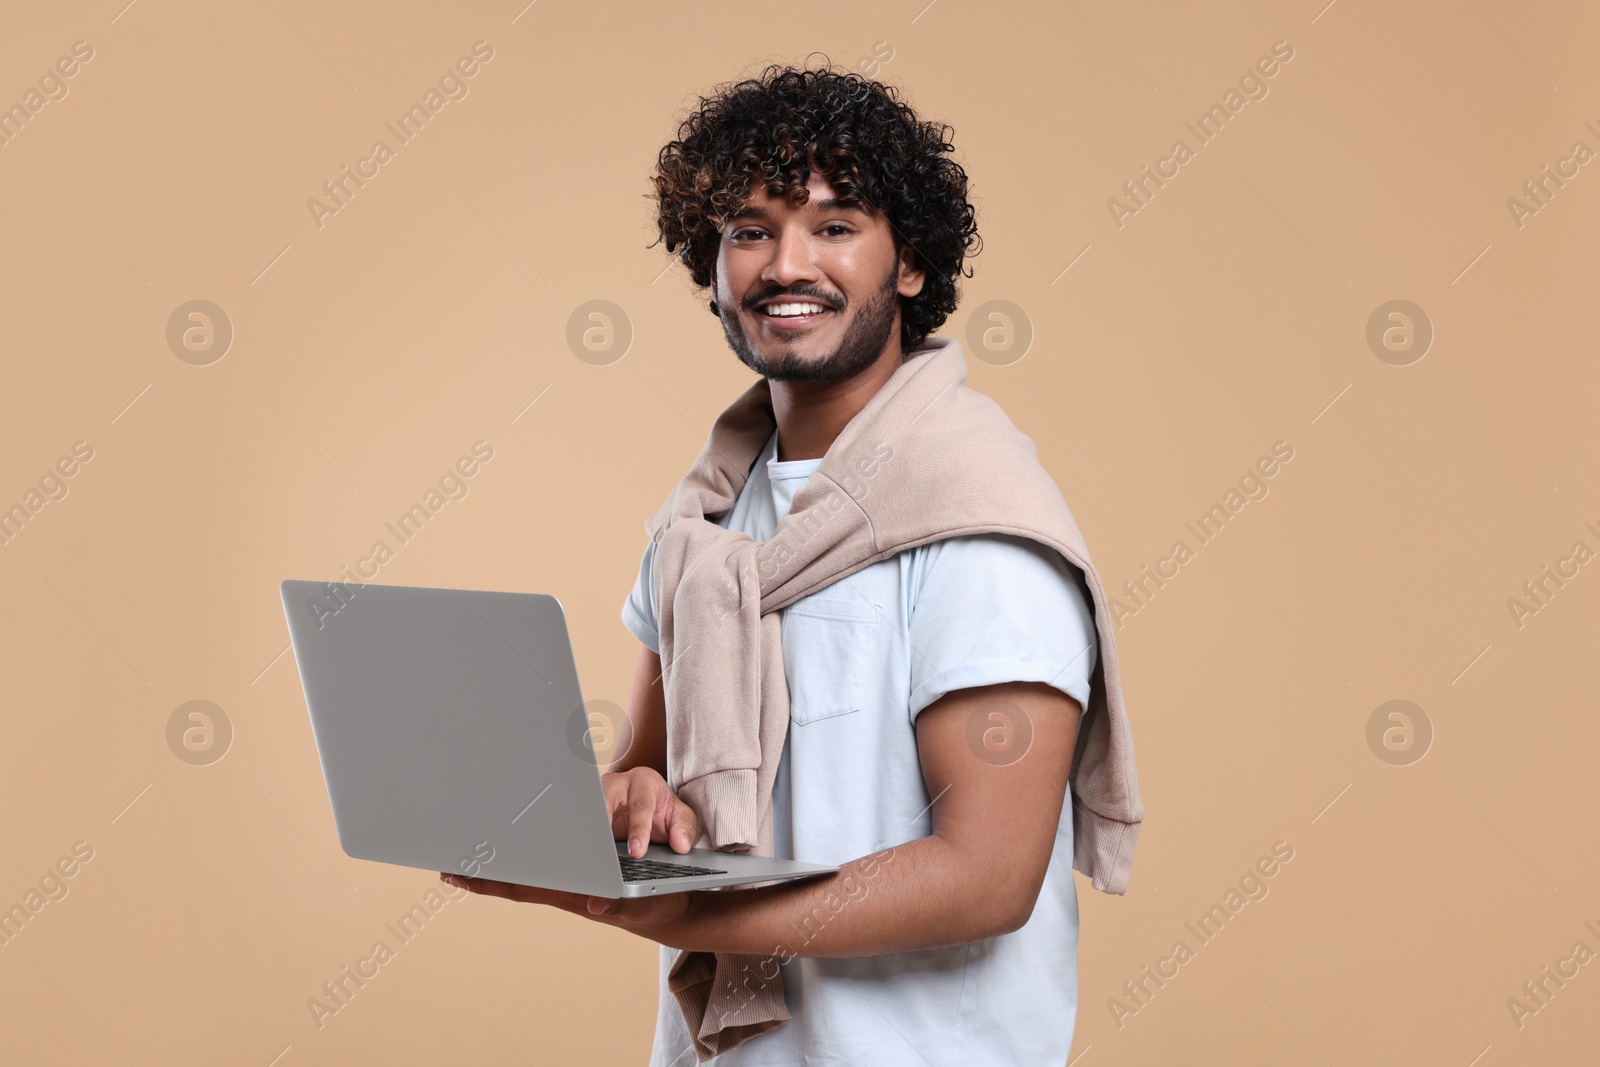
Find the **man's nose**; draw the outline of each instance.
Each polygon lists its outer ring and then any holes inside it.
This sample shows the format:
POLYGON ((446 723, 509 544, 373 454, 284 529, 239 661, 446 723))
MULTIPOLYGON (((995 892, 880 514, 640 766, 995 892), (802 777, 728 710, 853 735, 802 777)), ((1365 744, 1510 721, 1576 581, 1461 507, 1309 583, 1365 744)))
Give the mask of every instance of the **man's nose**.
POLYGON ((810 235, 799 227, 784 227, 776 240, 773 257, 763 274, 763 278, 785 287, 800 281, 815 280, 818 276, 814 260, 810 235))

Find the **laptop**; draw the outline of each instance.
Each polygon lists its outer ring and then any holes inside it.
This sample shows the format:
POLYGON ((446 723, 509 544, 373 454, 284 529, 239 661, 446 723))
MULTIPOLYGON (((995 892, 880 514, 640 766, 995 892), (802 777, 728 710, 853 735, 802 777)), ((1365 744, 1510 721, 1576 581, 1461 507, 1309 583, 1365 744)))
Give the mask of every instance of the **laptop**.
POLYGON ((808 877, 840 870, 835 866, 697 849, 681 855, 665 844, 651 843, 641 859, 627 856, 626 842, 614 840, 593 741, 595 725, 582 697, 564 611, 556 597, 543 594, 288 580, 279 587, 341 847, 350 857, 616 899, 808 877))

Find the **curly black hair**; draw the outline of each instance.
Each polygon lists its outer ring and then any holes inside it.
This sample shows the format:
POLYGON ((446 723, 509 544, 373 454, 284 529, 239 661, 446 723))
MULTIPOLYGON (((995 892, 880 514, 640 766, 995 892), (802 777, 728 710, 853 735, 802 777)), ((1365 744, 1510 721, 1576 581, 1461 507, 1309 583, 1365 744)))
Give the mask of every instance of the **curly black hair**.
POLYGON ((887 215, 897 252, 909 245, 926 280, 918 296, 902 298, 901 352, 909 354, 956 309, 964 259, 982 250, 964 169, 945 154, 953 152, 949 125, 922 121, 894 88, 852 72, 837 71, 832 63, 813 69, 771 64, 759 76, 716 88, 680 125, 677 138, 660 149, 654 182, 659 239, 688 269, 696 286, 711 288, 724 221, 749 203, 753 180, 759 175, 769 196, 784 196, 792 206, 806 203, 811 170, 828 178, 842 200, 859 202, 872 213, 887 215))

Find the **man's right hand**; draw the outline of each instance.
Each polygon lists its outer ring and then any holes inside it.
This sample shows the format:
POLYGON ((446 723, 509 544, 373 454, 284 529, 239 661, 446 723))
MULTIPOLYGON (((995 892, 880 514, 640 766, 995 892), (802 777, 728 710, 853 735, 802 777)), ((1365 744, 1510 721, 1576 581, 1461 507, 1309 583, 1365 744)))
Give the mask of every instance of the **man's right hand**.
POLYGON ((699 836, 698 821, 694 811, 674 793, 660 773, 651 767, 635 767, 625 771, 602 773, 602 779, 615 840, 629 840, 628 855, 635 858, 643 856, 648 843, 667 843, 678 853, 688 853, 699 836))

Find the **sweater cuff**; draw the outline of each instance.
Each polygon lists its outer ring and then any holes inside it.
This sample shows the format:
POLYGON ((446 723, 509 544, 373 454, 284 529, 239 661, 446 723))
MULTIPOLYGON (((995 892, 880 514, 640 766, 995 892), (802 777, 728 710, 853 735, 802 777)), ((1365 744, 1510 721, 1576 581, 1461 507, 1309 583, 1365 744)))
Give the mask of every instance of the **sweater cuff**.
POLYGON ((714 849, 723 850, 733 847, 755 848, 757 842, 758 830, 756 795, 756 770, 752 768, 737 768, 711 772, 679 785, 678 794, 696 813, 702 835, 714 849))
POLYGON ((1124 895, 1127 891, 1135 846, 1143 820, 1127 822, 1104 816, 1079 803, 1073 803, 1074 831, 1074 868, 1090 877, 1093 889, 1111 894, 1124 895))

